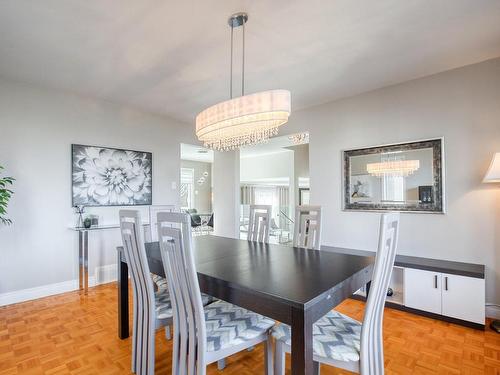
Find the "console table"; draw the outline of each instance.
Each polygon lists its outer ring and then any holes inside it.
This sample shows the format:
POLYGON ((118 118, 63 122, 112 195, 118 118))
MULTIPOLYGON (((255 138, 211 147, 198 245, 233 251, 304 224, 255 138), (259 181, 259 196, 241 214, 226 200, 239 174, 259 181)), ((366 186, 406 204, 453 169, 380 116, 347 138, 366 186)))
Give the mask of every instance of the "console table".
MULTIPOLYGON (((86 296, 88 292, 88 257, 89 251, 88 240, 89 232, 95 231, 99 231, 112 229, 116 229, 120 228, 119 224, 110 224, 108 225, 104 225, 94 226, 89 228, 81 227, 71 227, 68 229, 78 232, 78 259, 79 263, 78 267, 79 271, 79 290, 84 292, 86 296)), ((149 223, 143 223, 143 226, 149 226, 149 223)))

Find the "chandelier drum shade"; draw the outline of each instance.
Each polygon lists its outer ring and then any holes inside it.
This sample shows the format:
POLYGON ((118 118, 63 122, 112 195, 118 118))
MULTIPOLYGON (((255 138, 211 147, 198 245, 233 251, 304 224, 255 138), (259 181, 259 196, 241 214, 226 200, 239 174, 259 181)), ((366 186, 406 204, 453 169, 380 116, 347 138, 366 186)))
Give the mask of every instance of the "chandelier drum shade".
POLYGON ((371 175, 378 177, 390 176, 397 177, 407 177, 411 175, 420 168, 420 160, 394 160, 392 161, 387 161, 376 163, 371 163, 367 164, 367 172, 371 175))
POLYGON ((196 117, 196 136, 206 147, 220 151, 234 150, 240 147, 265 142, 270 138, 278 134, 279 127, 287 123, 291 110, 291 91, 279 89, 265 91, 244 95, 245 26, 248 16, 244 13, 237 13, 229 18, 228 23, 231 28, 231 62, 230 85, 230 99, 212 106, 199 113, 196 117), (232 98, 233 37, 233 28, 242 26, 243 45, 241 97, 232 98))
POLYGON ((199 140, 204 142, 204 146, 218 150, 231 150, 241 146, 255 144, 266 140, 278 133, 278 128, 287 122, 290 112, 290 92, 286 90, 271 90, 243 96, 219 103, 202 111, 196 118, 196 134, 199 140))

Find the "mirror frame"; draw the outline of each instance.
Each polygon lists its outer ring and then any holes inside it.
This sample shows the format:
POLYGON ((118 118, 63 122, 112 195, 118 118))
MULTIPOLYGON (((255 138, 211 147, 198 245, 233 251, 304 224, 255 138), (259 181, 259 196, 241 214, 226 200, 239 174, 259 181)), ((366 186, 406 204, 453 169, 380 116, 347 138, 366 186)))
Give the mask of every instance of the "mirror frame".
POLYGON ((428 213, 445 213, 444 154, 444 137, 431 139, 418 141, 399 143, 370 147, 346 150, 343 151, 343 176, 342 180, 343 185, 342 189, 343 195, 343 211, 394 211, 407 212, 428 213), (394 151, 408 151, 422 149, 425 148, 433 148, 433 160, 434 180, 433 185, 435 194, 434 203, 414 205, 406 204, 356 203, 350 203, 351 192, 350 157, 357 156, 375 154, 394 151))

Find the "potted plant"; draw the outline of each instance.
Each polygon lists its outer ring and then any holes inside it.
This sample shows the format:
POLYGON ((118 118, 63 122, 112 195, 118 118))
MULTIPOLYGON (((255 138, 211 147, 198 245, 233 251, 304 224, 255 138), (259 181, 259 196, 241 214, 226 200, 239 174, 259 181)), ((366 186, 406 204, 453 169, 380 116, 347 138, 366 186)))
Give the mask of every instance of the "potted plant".
MULTIPOLYGON (((0 223, 5 224, 3 225, 8 225, 12 223, 12 221, 6 217, 8 203, 11 197, 14 192, 7 187, 12 185, 15 179, 12 177, 0 177, 0 223)), ((0 172, 4 169, 1 165, 0 167, 0 172)))

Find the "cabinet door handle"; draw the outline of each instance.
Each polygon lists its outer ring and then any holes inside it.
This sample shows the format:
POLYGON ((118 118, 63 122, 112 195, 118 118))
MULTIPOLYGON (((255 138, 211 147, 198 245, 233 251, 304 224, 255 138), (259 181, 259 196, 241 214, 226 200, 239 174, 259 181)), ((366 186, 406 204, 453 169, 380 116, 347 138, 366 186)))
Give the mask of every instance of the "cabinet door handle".
POLYGON ((448 277, 445 277, 445 290, 448 291, 448 277))
POLYGON ((436 275, 434 275, 434 288, 436 288, 437 290, 438 286, 438 276, 436 275))

